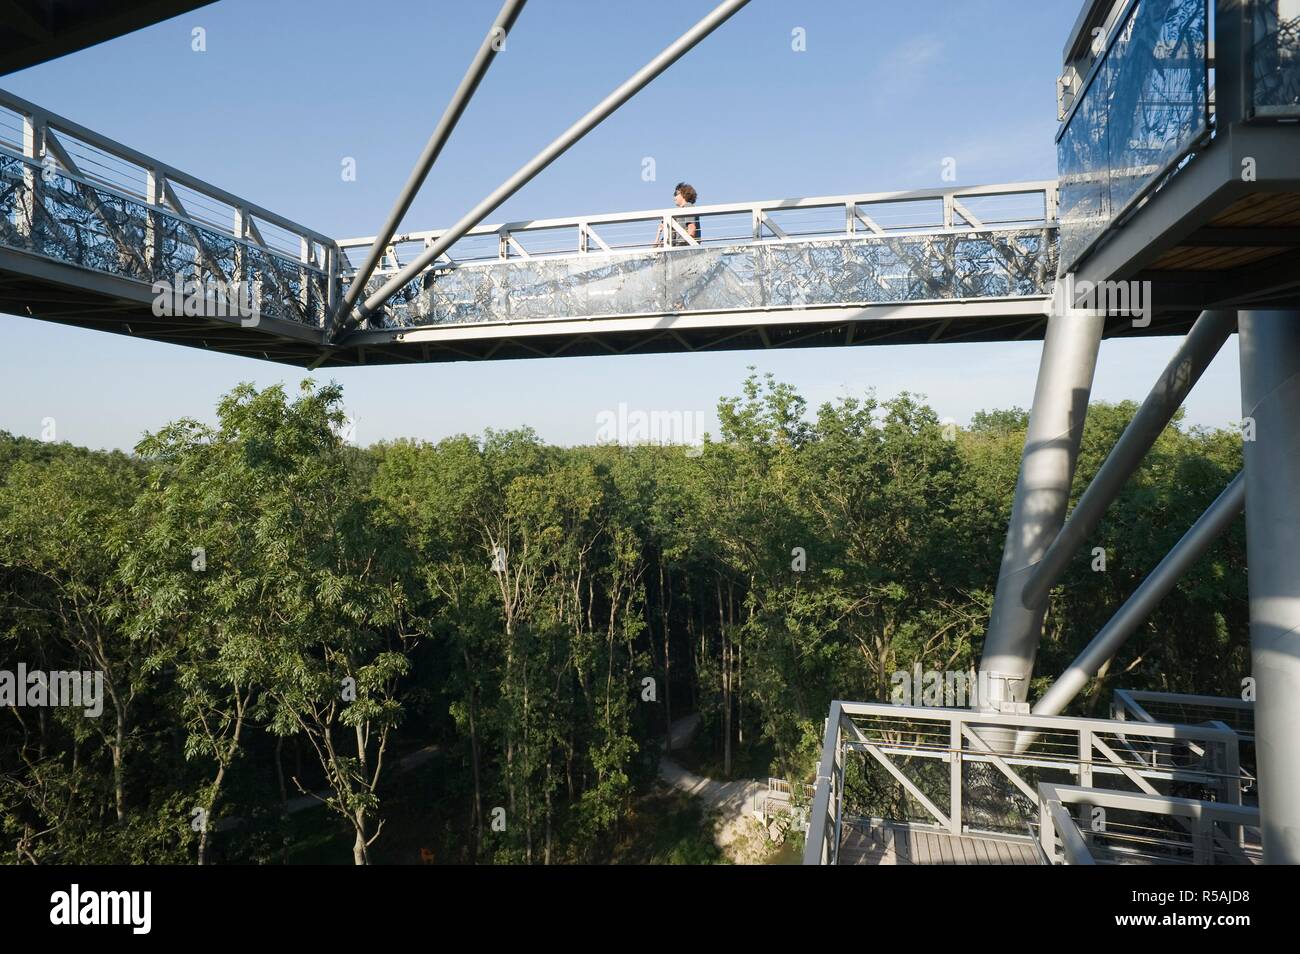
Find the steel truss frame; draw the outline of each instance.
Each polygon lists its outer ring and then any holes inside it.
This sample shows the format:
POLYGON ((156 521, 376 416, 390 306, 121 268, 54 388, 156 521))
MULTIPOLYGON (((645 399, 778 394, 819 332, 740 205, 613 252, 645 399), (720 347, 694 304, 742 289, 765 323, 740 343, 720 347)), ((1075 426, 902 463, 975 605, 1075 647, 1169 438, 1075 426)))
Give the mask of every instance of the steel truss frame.
POLYGON ((1237 734, 1224 726, 1129 723, 1103 719, 982 712, 960 709, 833 701, 818 766, 804 864, 836 864, 844 820, 846 756, 857 751, 871 757, 929 818, 931 826, 953 835, 980 834, 1005 837, 1009 833, 979 824, 986 807, 978 806, 967 783, 965 767, 980 766, 1006 790, 998 797, 1010 805, 1018 798, 1024 807, 1023 823, 1040 798, 1026 771, 1055 773, 1092 791, 1094 780, 1106 779, 1108 785, 1127 785, 1143 796, 1162 797, 1159 785, 1197 786, 1223 804, 1240 804, 1241 779, 1237 734), (941 803, 923 790, 922 765, 948 763, 947 800, 941 803), (998 736, 1030 733, 1041 740, 1029 753, 1013 754, 998 751, 998 736))

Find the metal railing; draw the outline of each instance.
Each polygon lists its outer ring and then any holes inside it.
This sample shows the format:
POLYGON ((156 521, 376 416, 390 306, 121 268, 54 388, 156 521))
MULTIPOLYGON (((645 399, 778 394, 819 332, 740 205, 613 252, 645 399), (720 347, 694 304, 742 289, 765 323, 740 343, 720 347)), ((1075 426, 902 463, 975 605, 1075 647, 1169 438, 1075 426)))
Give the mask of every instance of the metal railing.
POLYGON ((1176 864, 1259 864, 1262 856, 1258 842, 1251 837, 1259 832, 1259 808, 1173 796, 1103 790, 1041 782, 1038 788, 1038 834, 1041 849, 1052 864, 1143 863, 1176 864), (1089 818, 1082 825, 1070 807, 1089 818))
MULTIPOLYGON (((568 318, 614 317, 686 312, 727 312, 981 298, 1047 297, 1055 276, 1055 184, 1049 181, 972 188, 848 195, 617 213, 478 226, 452 245, 436 264, 409 282, 372 324, 390 327, 568 318), (696 236, 686 227, 698 221, 696 236)), ((376 289, 445 234, 433 231, 397 235, 370 284, 376 289)), ((361 260, 373 239, 341 240, 345 274, 361 260)))
POLYGON ((823 742, 804 857, 805 864, 835 864, 845 818, 888 818, 953 834, 1021 835, 1037 815, 1040 782, 1071 783, 1105 792, 1122 788, 1157 797, 1173 786, 1229 805, 1241 802, 1237 734, 1223 727, 1126 722, 1108 720, 836 701, 832 705, 823 742), (1014 751, 1008 740, 1018 736, 1034 740, 1024 751, 1014 751), (847 759, 853 752, 869 756, 864 760, 847 759))
POLYGON ((1300 116, 1300 4, 1292 0, 1252 0, 1247 74, 1250 78, 1252 113, 1256 117, 1287 118, 1300 116))
POLYGON ((797 794, 794 787, 786 780, 769 776, 766 789, 761 796, 761 819, 767 825, 780 816, 787 817, 793 827, 802 829, 807 823, 808 807, 812 801, 815 793, 813 785, 801 785, 797 794))
MULTIPOLYGON (((777 311, 914 303, 1047 299, 1056 274, 1056 184, 1050 181, 1006 185, 787 199, 516 222, 471 228, 369 320, 370 328, 594 318, 777 311)), ((370 238, 338 242, 8 93, 0 92, 0 247, 142 284, 241 284, 260 289, 259 314, 316 328, 327 327, 350 275, 371 244, 370 238)), ((442 230, 397 235, 368 284, 378 287, 449 233, 442 230)))
POLYGON ((844 703, 833 700, 825 729, 822 753, 814 783, 814 792, 809 817, 809 827, 806 837, 803 861, 805 865, 837 865, 841 838, 841 831, 845 733, 854 731, 844 712, 844 703))
POLYGON ((333 240, 6 92, 0 90, 0 246, 108 275, 149 284, 163 280, 177 287, 190 280, 200 285, 242 283, 261 289, 260 315, 320 327, 335 292, 338 253, 333 240))
POLYGON ((1255 739, 1254 718, 1255 702, 1229 697, 1138 690, 1116 689, 1112 695, 1111 717, 1118 720, 1133 719, 1145 722, 1176 722, 1189 724, 1219 722, 1234 731, 1243 742, 1253 743, 1255 739))
POLYGON ((1208 0, 1131 0, 1124 13, 1115 21, 1102 54, 1096 58, 1057 135, 1060 202, 1062 272, 1074 271, 1075 264, 1095 246, 1096 242, 1201 141, 1209 131, 1208 41, 1209 21, 1208 0))
MULTIPOLYGON (((857 194, 611 213, 477 226, 451 247, 444 260, 449 264, 563 255, 598 254, 663 248, 662 235, 670 231, 678 242, 667 249, 779 239, 913 233, 940 230, 1043 226, 1055 222, 1055 181, 1038 181, 981 187, 857 194), (697 241, 682 228, 686 220, 699 218, 701 238, 697 241)), ((381 267, 393 272, 446 233, 440 230, 401 233, 389 246, 381 267)), ((341 240, 338 245, 347 257, 343 277, 375 239, 365 237, 341 240)))
POLYGON ((1111 711, 1112 719, 1171 723, 1202 724, 1229 729, 1239 737, 1239 764, 1243 797, 1253 798, 1257 796, 1255 714, 1255 703, 1241 699, 1190 694, 1118 689, 1113 692, 1111 711))

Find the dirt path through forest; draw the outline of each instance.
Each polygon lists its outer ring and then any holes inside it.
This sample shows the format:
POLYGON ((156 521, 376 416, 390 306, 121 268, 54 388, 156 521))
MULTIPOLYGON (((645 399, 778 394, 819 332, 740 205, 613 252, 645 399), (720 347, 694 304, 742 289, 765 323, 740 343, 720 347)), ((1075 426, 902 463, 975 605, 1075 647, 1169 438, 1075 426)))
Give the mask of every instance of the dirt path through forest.
POLYGON ((699 714, 693 714, 673 721, 669 731, 670 747, 661 758, 658 772, 660 780, 670 787, 700 799, 708 810, 716 813, 715 841, 736 863, 759 863, 768 850, 761 821, 754 814, 754 808, 761 808, 766 792, 766 780, 740 779, 725 782, 700 776, 686 769, 671 757, 671 751, 686 747, 699 724, 699 714))

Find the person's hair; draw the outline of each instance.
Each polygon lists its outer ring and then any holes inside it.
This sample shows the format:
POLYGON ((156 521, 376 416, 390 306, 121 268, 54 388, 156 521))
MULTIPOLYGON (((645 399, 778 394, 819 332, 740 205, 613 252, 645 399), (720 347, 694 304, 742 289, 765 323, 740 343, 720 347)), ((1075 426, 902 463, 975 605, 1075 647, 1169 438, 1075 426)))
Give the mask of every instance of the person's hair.
POLYGON ((698 197, 695 188, 688 183, 684 182, 679 182, 675 188, 674 194, 680 193, 689 204, 694 204, 698 197))

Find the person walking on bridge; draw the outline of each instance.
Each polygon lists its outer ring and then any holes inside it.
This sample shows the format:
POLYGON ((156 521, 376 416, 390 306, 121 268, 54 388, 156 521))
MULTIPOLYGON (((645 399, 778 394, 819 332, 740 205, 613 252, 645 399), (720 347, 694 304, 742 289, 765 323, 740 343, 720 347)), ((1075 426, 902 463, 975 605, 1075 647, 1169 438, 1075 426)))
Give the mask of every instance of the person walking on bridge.
MULTIPOLYGON (((679 208, 695 204, 698 194, 694 187, 685 182, 679 182, 675 188, 673 196, 674 204, 679 208)), ((698 216, 692 216, 687 218, 678 218, 677 221, 684 232, 698 243, 701 237, 700 220, 698 216)), ((667 242, 671 246, 687 245, 691 244, 675 229, 670 229, 667 242)), ((664 225, 661 221, 656 237, 656 247, 663 244, 664 225)))

